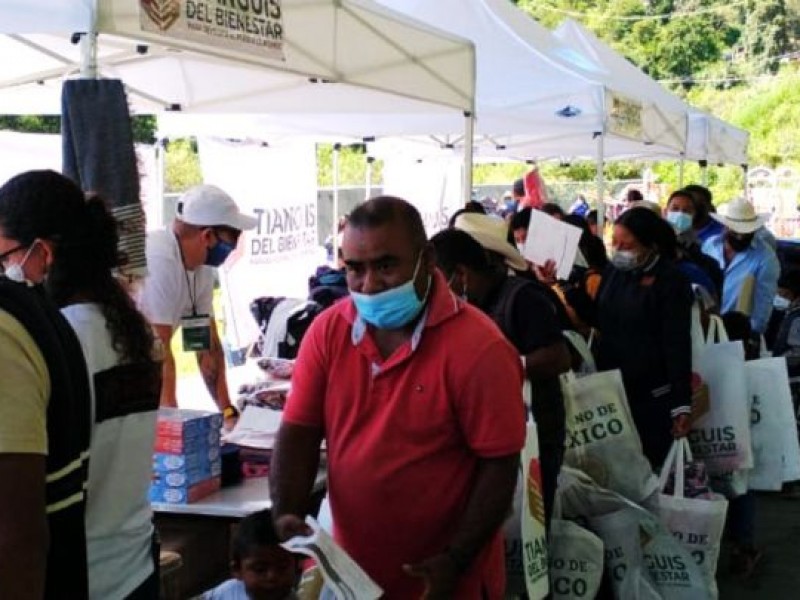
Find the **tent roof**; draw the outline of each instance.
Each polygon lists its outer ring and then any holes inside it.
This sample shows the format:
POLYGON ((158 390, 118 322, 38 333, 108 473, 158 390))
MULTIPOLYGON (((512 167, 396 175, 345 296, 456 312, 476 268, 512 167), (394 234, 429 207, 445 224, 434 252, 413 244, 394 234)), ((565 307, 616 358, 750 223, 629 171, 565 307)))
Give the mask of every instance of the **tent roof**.
MULTIPOLYGON (((347 115, 394 112, 448 114, 472 110, 474 93, 474 48, 470 42, 438 31, 367 0, 283 0, 280 4, 281 44, 261 48, 268 36, 250 35, 268 17, 263 14, 258 22, 243 12, 233 16, 233 26, 246 39, 257 39, 258 44, 193 33, 184 26, 189 3, 179 2, 181 18, 173 24, 162 14, 161 30, 142 8, 150 2, 131 0, 97 0, 98 12, 93 14, 93 0, 9 0, 0 5, 0 52, 8 58, 0 71, 0 114, 54 114, 60 112, 60 81, 79 74, 82 48, 70 40, 73 32, 91 31, 95 22, 98 37, 98 64, 100 76, 123 79, 134 112, 149 113, 177 107, 186 112, 219 113, 291 113, 299 116, 316 112, 347 115)), ((361 116, 358 132, 371 130, 361 116)), ((219 17, 209 11, 208 18, 215 22, 219 17)), ((195 3, 191 5, 211 7, 213 3, 195 3)))
MULTIPOLYGON (((681 151, 685 143, 686 115, 682 107, 659 105, 626 80, 617 78, 606 66, 557 39, 553 34, 507 0, 378 0, 384 5, 473 41, 477 49, 476 131, 480 141, 489 149, 499 146, 524 148, 528 158, 540 157, 540 142, 561 137, 559 154, 572 156, 595 151, 594 132, 604 131, 607 156, 651 152, 658 148, 681 151)), ((434 128, 439 133, 458 133, 434 128)))
POLYGON ((660 105, 675 111, 683 110, 689 114, 686 146, 684 152, 685 158, 696 160, 707 160, 712 163, 724 163, 743 164, 747 162, 746 158, 748 139, 748 133, 689 105, 676 95, 669 91, 612 48, 595 36, 592 32, 573 20, 565 19, 554 32, 555 37, 599 64, 603 65, 612 73, 615 80, 624 81, 640 91, 641 95, 660 105))

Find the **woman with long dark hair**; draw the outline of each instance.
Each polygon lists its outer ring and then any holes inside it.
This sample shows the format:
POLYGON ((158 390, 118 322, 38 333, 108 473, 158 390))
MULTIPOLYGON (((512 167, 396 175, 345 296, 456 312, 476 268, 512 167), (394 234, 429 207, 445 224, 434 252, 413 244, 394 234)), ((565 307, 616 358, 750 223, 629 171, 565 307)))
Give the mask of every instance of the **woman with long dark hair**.
POLYGON ((153 548, 152 515, 148 499, 156 416, 159 400, 161 367, 155 354, 152 330, 113 274, 119 263, 116 223, 99 197, 86 197, 80 188, 69 179, 53 171, 28 171, 13 178, 0 188, 0 239, 15 243, 15 249, 5 258, 5 277, 21 282, 42 284, 75 330, 84 352, 92 386, 92 428, 86 521, 90 598, 158 598, 158 585, 153 548))

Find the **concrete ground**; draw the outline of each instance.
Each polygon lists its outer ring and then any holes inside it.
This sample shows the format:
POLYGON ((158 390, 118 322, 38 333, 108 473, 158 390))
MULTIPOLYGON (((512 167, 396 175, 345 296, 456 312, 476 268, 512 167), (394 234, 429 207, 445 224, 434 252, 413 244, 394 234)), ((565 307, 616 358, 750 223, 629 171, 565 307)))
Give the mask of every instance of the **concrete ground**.
POLYGON ((757 497, 757 520, 756 533, 757 545, 763 549, 765 554, 759 569, 752 579, 744 581, 736 574, 731 573, 729 569, 729 548, 724 545, 720 558, 717 577, 720 600, 786 600, 800 598, 800 499, 791 499, 776 493, 759 493, 757 497))

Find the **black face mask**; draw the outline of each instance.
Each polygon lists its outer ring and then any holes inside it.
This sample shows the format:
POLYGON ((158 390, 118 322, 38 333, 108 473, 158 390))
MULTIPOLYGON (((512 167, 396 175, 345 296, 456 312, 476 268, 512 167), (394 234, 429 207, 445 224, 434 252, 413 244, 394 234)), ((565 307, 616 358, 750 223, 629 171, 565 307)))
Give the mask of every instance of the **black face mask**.
POLYGON ((754 234, 737 234, 729 231, 724 234, 724 238, 727 244, 736 252, 742 252, 749 248, 754 238, 754 234))

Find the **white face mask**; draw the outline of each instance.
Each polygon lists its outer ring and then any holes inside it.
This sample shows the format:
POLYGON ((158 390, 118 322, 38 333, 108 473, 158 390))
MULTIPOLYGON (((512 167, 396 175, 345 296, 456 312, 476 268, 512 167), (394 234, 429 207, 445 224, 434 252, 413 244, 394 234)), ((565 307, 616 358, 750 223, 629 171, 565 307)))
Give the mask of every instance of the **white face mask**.
POLYGON ((775 295, 773 302, 773 306, 776 310, 783 311, 787 310, 791 304, 791 300, 779 295, 775 295))
POLYGON ((35 246, 35 243, 29 247, 29 248, 20 262, 11 264, 7 269, 6 267, 4 274, 7 279, 19 283, 24 283, 33 284, 27 279, 23 268, 32 250, 35 246))
POLYGON ((611 259, 612 266, 621 271, 630 271, 636 268, 639 263, 639 257, 635 252, 627 250, 618 250, 613 252, 611 259))

